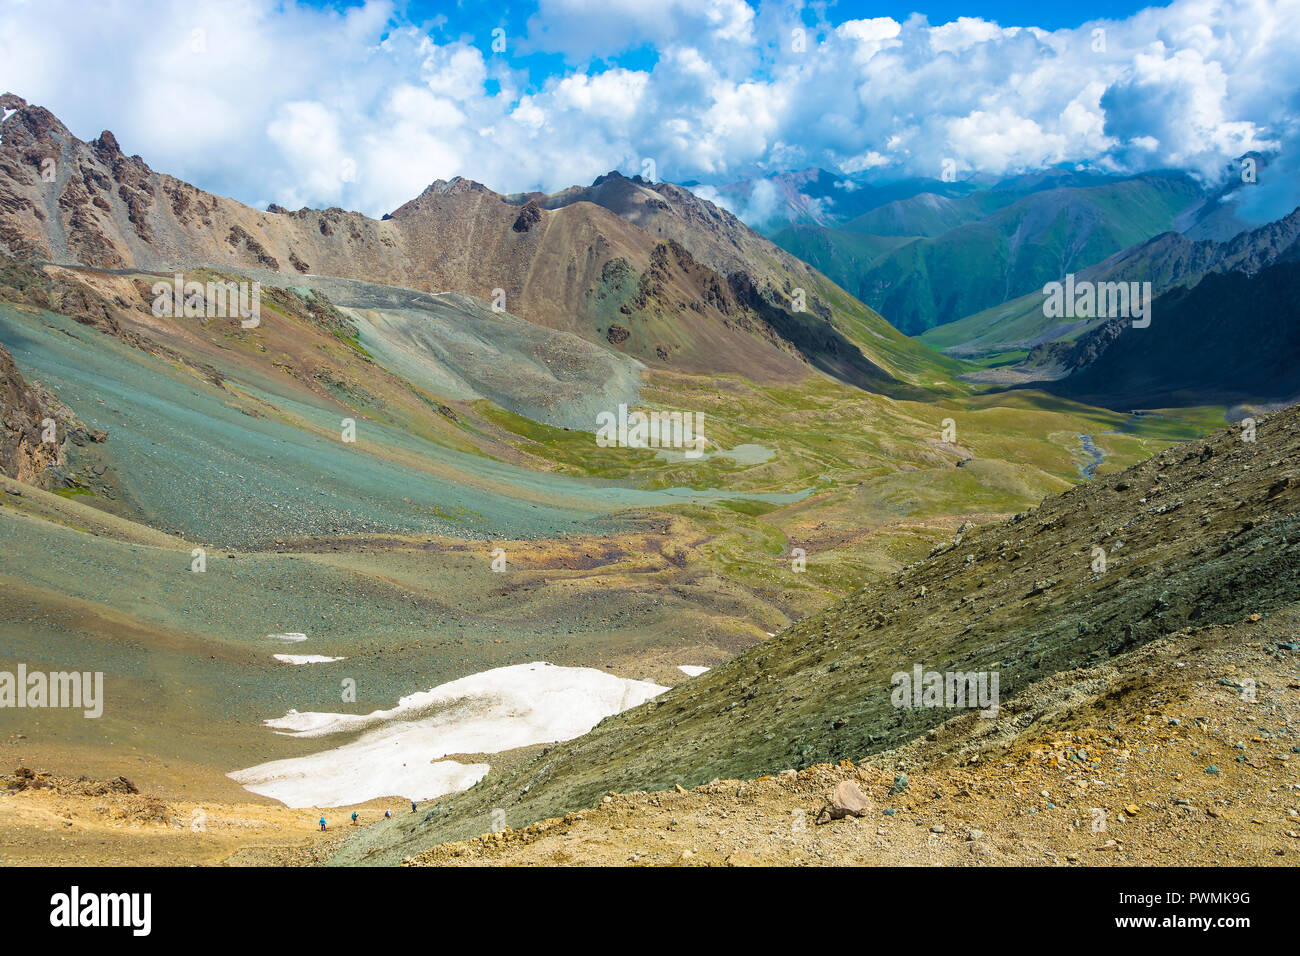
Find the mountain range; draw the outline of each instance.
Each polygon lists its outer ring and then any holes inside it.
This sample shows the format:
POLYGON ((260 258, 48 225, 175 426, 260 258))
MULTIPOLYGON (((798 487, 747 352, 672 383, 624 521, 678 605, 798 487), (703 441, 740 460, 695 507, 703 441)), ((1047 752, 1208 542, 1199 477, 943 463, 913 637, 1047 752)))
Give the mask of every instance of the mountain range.
POLYGON ((881 206, 835 227, 795 226, 775 234, 774 241, 806 260, 887 317, 901 330, 916 335, 1000 304, 1172 228, 1178 217, 1203 199, 1201 188, 1188 176, 1181 174, 1146 174, 1128 178, 1076 174, 1015 180, 955 197, 926 192, 881 206))
MULTIPOLYGON (((1156 295, 1178 286, 1192 285, 1209 273, 1235 271, 1250 275, 1271 264, 1291 260, 1300 255, 1300 209, 1279 220, 1239 234, 1228 240, 1194 240, 1179 232, 1167 231, 1120 251, 1076 272, 1076 282, 1150 282, 1156 295)), ((1054 342, 1075 340, 1092 330, 1104 320, 1065 322, 1045 316, 1041 289, 928 332, 919 339, 954 356, 976 359, 1019 354, 1054 342)))
POLYGON ((1095 405, 1116 408, 1158 408, 1205 404, 1283 406, 1300 399, 1300 380, 1294 358, 1300 354, 1300 261, 1280 261, 1253 274, 1237 270, 1207 272, 1193 287, 1176 285, 1153 302, 1151 327, 1136 330, 1127 319, 1111 319, 1072 343, 1036 347, 1024 366, 1046 366, 1057 379, 1039 385, 1047 390, 1095 405))
POLYGON ((6 93, 6 117, 0 129, 0 247, 22 258, 114 270, 167 270, 198 265, 255 272, 289 285, 314 275, 356 279, 432 293, 463 292, 533 323, 608 345, 648 365, 682 370, 742 372, 759 380, 792 381, 807 375, 810 366, 871 390, 900 395, 915 394, 956 366, 915 344, 823 276, 743 225, 737 218, 677 186, 633 182, 615 174, 555 196, 505 197, 467 179, 438 182, 380 220, 339 209, 257 210, 154 171, 139 156, 125 156, 111 132, 84 143, 47 111, 6 93))

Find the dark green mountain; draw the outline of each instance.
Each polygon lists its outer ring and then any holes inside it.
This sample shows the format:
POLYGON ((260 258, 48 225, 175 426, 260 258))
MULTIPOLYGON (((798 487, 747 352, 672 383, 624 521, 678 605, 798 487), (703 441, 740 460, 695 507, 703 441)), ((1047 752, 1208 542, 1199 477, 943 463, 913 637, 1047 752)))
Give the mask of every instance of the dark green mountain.
MULTIPOLYGON (((1271 264, 1300 258, 1300 208, 1284 218, 1220 242, 1208 240, 1196 241, 1176 232, 1166 232, 1122 251, 1078 272, 1077 279, 1100 283, 1150 281, 1157 295, 1178 286, 1193 285, 1208 273, 1238 271, 1250 275, 1271 264)), ((1064 322, 1043 316, 1041 290, 1035 289, 1026 295, 925 333, 920 340, 953 356, 978 360, 1024 352, 1055 342, 1079 340, 1103 322, 1064 322)), ((1042 367, 1041 354, 1029 359, 1042 367)))
POLYGON ((808 226, 783 230, 774 241, 822 271, 908 334, 918 334, 1028 293, 1066 273, 1078 271, 1128 247, 1171 229, 1178 215, 1201 198, 1200 187, 1183 174, 1152 173, 1121 180, 1056 186, 1023 194, 1008 185, 956 197, 923 194, 877 208, 836 229, 808 226))
POLYGON ((1154 300, 1149 328, 1136 329, 1126 320, 1112 320, 1079 340, 1064 359, 1075 371, 1047 387, 1050 391, 1096 405, 1113 408, 1158 408, 1191 405, 1247 403, 1266 404, 1293 402, 1300 392, 1300 260, 1274 264, 1251 276, 1242 272, 1210 273, 1192 288, 1178 286, 1154 300))

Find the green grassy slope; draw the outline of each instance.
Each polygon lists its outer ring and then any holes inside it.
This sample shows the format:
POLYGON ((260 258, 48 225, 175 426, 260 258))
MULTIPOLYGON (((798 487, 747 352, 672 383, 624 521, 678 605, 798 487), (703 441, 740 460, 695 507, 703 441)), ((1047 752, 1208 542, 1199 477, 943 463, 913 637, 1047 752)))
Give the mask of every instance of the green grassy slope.
POLYGON ((1042 284, 1095 263, 1120 250, 1170 229, 1177 215, 1200 196, 1196 185, 1186 178, 1153 174, 1097 186, 1050 189, 1025 196, 978 220, 965 222, 935 236, 923 236, 888 249, 884 240, 846 237, 842 231, 816 233, 817 226, 787 231, 778 239, 907 333, 915 335, 1041 288, 1042 284))

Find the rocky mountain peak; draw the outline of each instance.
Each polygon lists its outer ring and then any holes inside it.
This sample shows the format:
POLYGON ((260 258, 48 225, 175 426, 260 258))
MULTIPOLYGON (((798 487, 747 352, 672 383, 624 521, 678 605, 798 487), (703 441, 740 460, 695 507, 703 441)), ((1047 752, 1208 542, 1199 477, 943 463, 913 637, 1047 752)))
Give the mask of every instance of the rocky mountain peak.
POLYGON ((425 190, 425 194, 452 196, 470 193, 477 193, 492 194, 493 192, 481 183, 460 176, 456 176, 449 180, 437 180, 425 190))
POLYGON ((118 143, 113 133, 108 130, 104 130, 97 139, 90 144, 93 148, 100 152, 121 154, 122 152, 118 143))

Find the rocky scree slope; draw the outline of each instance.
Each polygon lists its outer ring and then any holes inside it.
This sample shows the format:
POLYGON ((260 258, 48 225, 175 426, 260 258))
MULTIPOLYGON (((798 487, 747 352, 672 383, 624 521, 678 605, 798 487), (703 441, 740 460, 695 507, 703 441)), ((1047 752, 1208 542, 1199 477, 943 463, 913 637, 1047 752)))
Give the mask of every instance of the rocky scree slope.
POLYGON ((1238 624, 1191 629, 1126 652, 1103 665, 1061 672, 1030 685, 992 719, 958 715, 904 747, 872 756, 869 763, 825 763, 750 780, 716 780, 692 789, 611 794, 589 809, 432 848, 402 863, 415 866, 592 865, 748 866, 765 865, 969 866, 1294 865, 1300 850, 1300 812, 1295 755, 1300 731, 1300 645, 1294 643, 1300 604, 1276 614, 1250 616, 1238 624))

